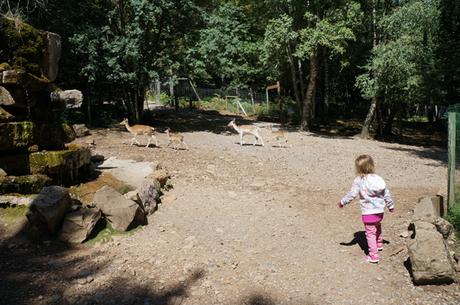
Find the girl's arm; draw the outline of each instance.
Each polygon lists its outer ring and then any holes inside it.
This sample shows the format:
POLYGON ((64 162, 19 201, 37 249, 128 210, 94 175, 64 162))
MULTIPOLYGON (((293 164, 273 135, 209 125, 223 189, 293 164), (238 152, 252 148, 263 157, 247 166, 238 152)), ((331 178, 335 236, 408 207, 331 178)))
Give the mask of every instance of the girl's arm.
POLYGON ((350 190, 349 191, 340 201, 341 205, 345 205, 350 203, 359 193, 360 187, 360 182, 361 180, 358 176, 353 182, 353 183, 350 190))
POLYGON ((394 209, 394 204, 389 190, 387 189, 389 188, 385 188, 384 195, 384 200, 386 204, 387 207, 390 211, 394 209))

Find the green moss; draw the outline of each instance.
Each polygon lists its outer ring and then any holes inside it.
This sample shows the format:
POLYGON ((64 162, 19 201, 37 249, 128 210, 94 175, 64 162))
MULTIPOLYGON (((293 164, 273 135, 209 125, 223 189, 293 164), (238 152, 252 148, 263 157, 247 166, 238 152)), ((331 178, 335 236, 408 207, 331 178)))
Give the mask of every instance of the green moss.
POLYGON ((21 218, 26 217, 25 216, 29 209, 27 206, 19 206, 15 207, 6 207, 0 208, 0 218, 5 222, 9 223, 14 222, 21 218))
POLYGON ((34 128, 34 123, 28 121, 24 121, 24 122, 15 123, 14 134, 13 134, 15 146, 19 147, 23 146, 27 146, 31 144, 33 142, 34 128))
POLYGON ((114 240, 113 237, 116 236, 129 236, 140 230, 143 226, 138 226, 132 230, 125 232, 118 231, 112 228, 111 224, 103 220, 98 222, 98 223, 94 229, 93 232, 85 243, 91 245, 102 244, 110 242, 114 240))
POLYGON ((40 66, 46 48, 42 35, 39 31, 28 24, 20 22, 18 27, 15 21, 4 17, 0 17, 0 40, 2 43, 0 46, 0 62, 6 62, 10 64, 13 69, 22 69, 30 73, 37 75, 41 75, 40 66))

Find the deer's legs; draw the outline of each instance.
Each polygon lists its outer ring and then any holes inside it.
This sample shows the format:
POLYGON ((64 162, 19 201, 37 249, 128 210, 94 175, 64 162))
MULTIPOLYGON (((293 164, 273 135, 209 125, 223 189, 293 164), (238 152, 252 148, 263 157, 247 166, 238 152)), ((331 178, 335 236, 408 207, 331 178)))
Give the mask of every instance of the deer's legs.
POLYGON ((243 138, 243 133, 240 133, 240 146, 243 146, 244 145, 243 138))
POLYGON ((188 146, 185 141, 182 141, 182 142, 186 149, 187 151, 189 149, 188 146))
MULTIPOLYGON (((155 140, 155 146, 158 147, 159 147, 158 140, 156 136, 154 135, 152 135, 151 138, 155 140)), ((150 137, 149 140, 150 142, 150 137)))
POLYGON ((262 138, 262 137, 259 136, 258 138, 260 138, 262 146, 264 146, 264 142, 262 138))
POLYGON ((131 143, 131 147, 135 142, 137 145, 141 145, 140 144, 137 139, 136 137, 133 137, 131 143))
POLYGON ((148 141, 148 142, 146 146, 148 148, 151 142, 151 138, 149 136, 148 141))
POLYGON ((255 140, 253 144, 254 147, 256 145, 258 141, 258 137, 256 136, 255 135, 255 140))

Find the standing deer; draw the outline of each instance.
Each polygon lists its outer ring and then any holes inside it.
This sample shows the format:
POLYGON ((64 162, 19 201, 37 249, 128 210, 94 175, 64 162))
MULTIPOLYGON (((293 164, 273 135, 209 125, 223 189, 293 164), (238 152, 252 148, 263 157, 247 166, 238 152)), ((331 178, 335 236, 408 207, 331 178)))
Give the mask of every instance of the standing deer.
POLYGON ((226 126, 231 127, 232 127, 239 133, 240 139, 240 146, 244 145, 244 143, 243 138, 245 134, 250 134, 255 136, 255 141, 253 145, 255 146, 260 138, 261 144, 263 146, 264 146, 264 142, 262 138, 259 133, 259 127, 252 125, 242 125, 238 126, 235 122, 235 118, 226 126))
POLYGON ((272 124, 270 125, 273 138, 276 139, 277 143, 278 143, 278 147, 286 147, 287 145, 288 140, 287 133, 286 131, 280 128, 276 129, 274 129, 274 125, 272 124), (283 146, 281 146, 281 142, 284 142, 283 146))
POLYGON ((137 136, 140 135, 144 135, 148 137, 148 142, 146 146, 148 148, 151 142, 151 138, 155 140, 155 144, 158 148, 158 141, 155 135, 155 129, 152 127, 145 125, 136 125, 130 126, 127 118, 125 118, 120 124, 120 125, 124 125, 129 132, 133 135, 133 137, 131 141, 131 147, 136 141, 136 144, 140 145, 139 141, 137 140, 137 136))
POLYGON ((167 146, 171 146, 169 145, 173 144, 173 149, 177 149, 177 146, 174 144, 177 143, 180 145, 182 144, 185 148, 187 151, 188 149, 188 145, 185 143, 183 135, 178 133, 170 133, 170 129, 168 127, 165 131, 168 137, 168 142, 167 146))

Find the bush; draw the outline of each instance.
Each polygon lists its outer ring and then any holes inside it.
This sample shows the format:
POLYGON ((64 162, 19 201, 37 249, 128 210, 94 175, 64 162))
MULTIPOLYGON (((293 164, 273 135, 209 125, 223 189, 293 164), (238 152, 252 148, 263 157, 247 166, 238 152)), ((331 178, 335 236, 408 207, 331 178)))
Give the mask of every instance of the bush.
POLYGON ((457 231, 460 231, 460 204, 457 203, 457 204, 449 208, 446 218, 446 220, 453 224, 457 231))

